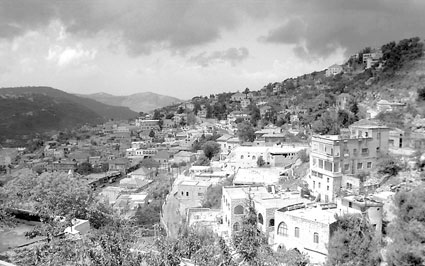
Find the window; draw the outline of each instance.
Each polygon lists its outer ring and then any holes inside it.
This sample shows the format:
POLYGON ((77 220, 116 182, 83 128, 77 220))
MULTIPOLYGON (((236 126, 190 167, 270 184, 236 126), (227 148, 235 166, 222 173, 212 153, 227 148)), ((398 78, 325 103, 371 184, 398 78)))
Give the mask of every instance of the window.
POLYGON ((367 162, 367 168, 371 168, 372 166, 372 162, 367 162))
POLYGON ((235 207, 234 210, 234 214, 243 214, 244 212, 244 208, 240 205, 239 205, 235 207))
POLYGON ((349 202, 349 208, 352 208, 352 202, 349 202))
POLYGON ((270 227, 274 226, 275 222, 275 220, 274 219, 270 219, 269 224, 270 227))
POLYGON ((315 181, 313 181, 313 189, 315 189, 315 181))
POLYGON ((357 165, 357 169, 362 169, 363 165, 362 167, 362 163, 358 163, 357 165))
POLYGON ((189 192, 186 192, 186 196, 189 196, 189 192))
POLYGON ((238 222, 237 222, 235 223, 234 223, 233 227, 233 231, 235 231, 235 232, 240 230, 240 226, 238 222))
POLYGON ((242 155, 239 157, 242 159, 244 159, 244 156, 242 155))
POLYGON ((258 223, 262 225, 263 225, 263 221, 264 223, 263 218, 263 217, 261 213, 259 213, 258 216, 258 223))
POLYGON ((329 178, 327 178, 327 182, 329 183, 329 178))
POLYGON ((297 227, 295 227, 295 232, 294 233, 295 237, 299 238, 299 228, 297 227))
POLYGON ((329 186, 327 186, 327 191, 329 191, 329 186))
POLYGON ((318 188, 321 188, 321 183, 319 181, 318 185, 318 188))
POLYGON ((353 149, 353 155, 357 155, 357 149, 353 149))
POLYGON ((252 159, 255 160, 256 158, 255 154, 254 156, 253 154, 252 159))
POLYGON ((319 164, 319 168, 323 169, 323 160, 321 159, 318 160, 319 164))
POLYGON ((315 231, 314 236, 313 242, 315 243, 319 243, 319 236, 317 232, 316 233, 315 231))
POLYGON ((287 226, 285 222, 281 222, 278 227, 277 233, 279 234, 277 235, 287 236, 287 226))
POLYGON ((362 148, 362 155, 367 155, 368 153, 368 148, 362 148))
POLYGON ((349 170, 349 164, 344 164, 344 170, 347 171, 349 170))
POLYGON ((365 137, 368 137, 368 132, 365 132, 365 137))

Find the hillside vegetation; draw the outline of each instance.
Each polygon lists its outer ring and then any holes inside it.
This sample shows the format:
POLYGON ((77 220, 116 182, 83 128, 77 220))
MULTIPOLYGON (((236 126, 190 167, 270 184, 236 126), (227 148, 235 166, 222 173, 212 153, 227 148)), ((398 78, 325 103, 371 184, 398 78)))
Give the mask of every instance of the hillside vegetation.
POLYGON ((138 114, 124 107, 120 107, 110 106, 88 99, 69 94, 62 91, 47 87, 23 87, 19 88, 4 88, 0 89, 0 122, 0 143, 4 143, 8 139, 12 141, 29 138, 34 135, 50 131, 54 131, 66 129, 71 129, 86 124, 98 124, 106 121, 110 119, 126 119, 134 118, 138 114))
POLYGON ((134 111, 139 112, 148 112, 153 110, 159 108, 180 102, 182 100, 172 97, 158 94, 150 92, 145 92, 141 93, 138 93, 126 96, 117 96, 105 93, 98 93, 86 95, 78 95, 81 97, 92 99, 105 104, 116 106, 122 106, 127 107, 134 111))

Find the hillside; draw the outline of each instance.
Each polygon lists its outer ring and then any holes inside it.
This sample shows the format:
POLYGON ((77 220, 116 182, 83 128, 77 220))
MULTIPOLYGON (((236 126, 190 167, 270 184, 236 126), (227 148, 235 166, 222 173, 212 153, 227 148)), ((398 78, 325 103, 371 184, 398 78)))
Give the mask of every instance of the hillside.
MULTIPOLYGON (((222 93, 205 97, 194 97, 191 103, 206 111, 206 118, 226 119, 232 111, 243 111, 251 116, 251 125, 256 128, 261 128, 270 123, 280 126, 288 124, 301 132, 319 134, 338 134, 340 130, 363 118, 374 118, 391 127, 395 127, 405 130, 425 130, 421 123, 425 123, 425 69, 424 44, 418 37, 414 37, 396 42, 387 43, 378 48, 367 47, 350 57, 347 62, 341 65, 338 73, 326 74, 326 70, 313 72, 296 77, 270 83, 259 90, 245 90, 244 93, 250 94, 251 104, 244 108, 239 100, 232 100, 233 93, 222 93), (406 107, 401 110, 380 113, 377 103, 382 100, 399 103, 406 107), (376 52, 376 57, 371 63, 366 59, 376 52), (345 107, 338 106, 342 98, 346 100, 345 107), (418 98, 418 91, 422 96, 418 98)), ((160 116, 165 117, 170 116, 177 108, 167 107, 159 111, 160 116)))
POLYGON ((79 94, 78 96, 87 98, 92 99, 105 104, 116 106, 122 106, 127 107, 137 112, 147 112, 152 110, 170 105, 174 103, 181 102, 181 100, 173 97, 158 94, 150 92, 143 92, 125 96, 115 96, 110 94, 104 93, 98 93, 86 95, 79 94))
POLYGON ((86 124, 96 124, 101 123, 110 119, 129 119, 134 117, 138 114, 124 107, 110 106, 88 99, 69 94, 59 90, 47 87, 22 87, 18 88, 4 88, 0 89, 0 129, 0 142, 4 142, 6 139, 19 140, 35 134, 58 130, 71 129, 86 124))
POLYGON ((110 119, 119 120, 125 120, 136 117, 137 113, 125 107, 112 106, 90 99, 82 97, 67 93, 63 91, 49 87, 18 87, 14 88, 0 88, 0 95, 12 95, 16 96, 21 95, 38 94, 48 96, 54 99, 59 99, 62 101, 74 103, 85 107, 94 112, 102 118, 106 120, 110 119))

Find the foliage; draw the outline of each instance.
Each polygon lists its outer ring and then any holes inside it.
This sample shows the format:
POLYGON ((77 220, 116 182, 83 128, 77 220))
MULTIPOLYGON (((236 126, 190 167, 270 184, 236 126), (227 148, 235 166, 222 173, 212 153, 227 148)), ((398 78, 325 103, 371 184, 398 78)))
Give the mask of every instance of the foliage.
POLYGON ((211 208, 216 209, 220 208, 221 204, 222 192, 222 187, 225 186, 229 186, 233 184, 233 178, 227 177, 222 183, 212 186, 208 187, 204 198, 202 202, 202 207, 205 208, 211 208))
POLYGON ((375 229, 368 221, 359 215, 346 215, 342 216, 337 216, 336 229, 329 242, 327 266, 335 265, 356 265, 360 266, 367 265, 373 266, 378 265, 379 257, 378 243, 375 238, 375 229))
POLYGON ((203 146, 202 144, 202 148, 204 152, 204 155, 210 160, 216 155, 220 153, 221 147, 220 149, 220 144, 214 141, 207 141, 203 146))
POLYGON ((65 217, 68 222, 74 218, 87 218, 88 214, 88 208, 94 200, 92 190, 86 184, 79 180, 71 177, 64 173, 44 173, 39 176, 34 174, 22 175, 7 183, 4 189, 9 206, 17 208, 29 209, 42 217, 48 218, 45 222, 53 222, 50 218, 61 216, 65 217))
POLYGON ((386 112, 383 112, 379 113, 376 117, 376 119, 381 121, 385 124, 390 127, 403 128, 404 128, 405 119, 404 117, 404 113, 399 111, 390 111, 386 112))
POLYGON ((405 63, 417 58, 421 57, 423 53, 423 44, 417 36, 412 38, 400 40, 397 44, 393 42, 383 45, 381 49, 383 54, 382 59, 384 63, 384 68, 383 70, 386 75, 390 75, 394 74, 395 70, 400 69, 405 63))
POLYGON ((378 162, 378 173, 385 175, 396 176, 400 170, 402 170, 401 164, 400 163, 397 159, 393 157, 388 156, 383 158, 378 162))
POLYGON ((140 166, 143 167, 150 169, 155 168, 157 168, 161 165, 158 162, 151 158, 147 158, 143 159, 140 163, 140 166))
POLYGON ((210 161, 205 155, 201 155, 198 159, 193 165, 196 166, 208 166, 210 165, 210 161))
POLYGON ((425 87, 421 88, 417 90, 418 96, 418 100, 421 101, 425 101, 425 87))
POLYGON ((245 122, 238 124, 238 130, 237 132, 239 139, 240 140, 244 142, 251 142, 255 140, 255 131, 251 124, 248 122, 245 122))
POLYGON ((339 132, 339 128, 337 123, 335 115, 327 111, 322 114, 319 119, 318 119, 312 123, 312 127, 311 127, 314 132, 322 135, 327 134, 338 134, 339 132))
POLYGON ((77 165, 76 172, 81 175, 88 175, 92 173, 93 173, 93 169, 92 165, 88 162, 84 162, 77 165))
POLYGON ((216 209, 220 208, 221 204, 222 192, 222 186, 220 185, 216 185, 214 186, 210 186, 207 190, 204 198, 202 202, 202 207, 205 208, 209 208, 216 209))
POLYGON ((257 160, 257 166, 260 167, 264 166, 265 164, 265 162, 262 156, 259 156, 257 160))
POLYGON ((304 149, 300 151, 299 156, 300 159, 302 163, 306 163, 310 161, 310 158, 308 154, 307 155, 307 151, 308 150, 304 149))
POLYGON ((389 236, 392 240, 388 247, 387 257, 388 261, 388 265, 392 266, 399 265, 406 266, 421 265, 425 265, 425 248, 424 244, 425 238, 425 189, 421 187, 410 191, 402 191, 396 194, 394 200, 395 209, 394 209, 396 217, 390 225, 389 236))

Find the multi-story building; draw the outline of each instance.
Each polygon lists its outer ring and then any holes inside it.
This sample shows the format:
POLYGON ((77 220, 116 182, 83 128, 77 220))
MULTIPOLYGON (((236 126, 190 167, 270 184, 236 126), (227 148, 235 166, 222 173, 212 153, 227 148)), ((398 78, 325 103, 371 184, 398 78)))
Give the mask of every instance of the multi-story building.
POLYGON ((311 189, 320 196, 320 200, 326 202, 335 200, 336 194, 340 192, 341 188, 347 186, 344 181, 354 177, 361 172, 368 172, 374 167, 379 157, 388 153, 389 133, 389 128, 371 121, 363 120, 350 126, 349 133, 338 135, 319 135, 313 136, 311 141, 310 166, 310 174, 307 180, 310 189, 311 189), (350 177, 345 180, 344 176, 350 177))

